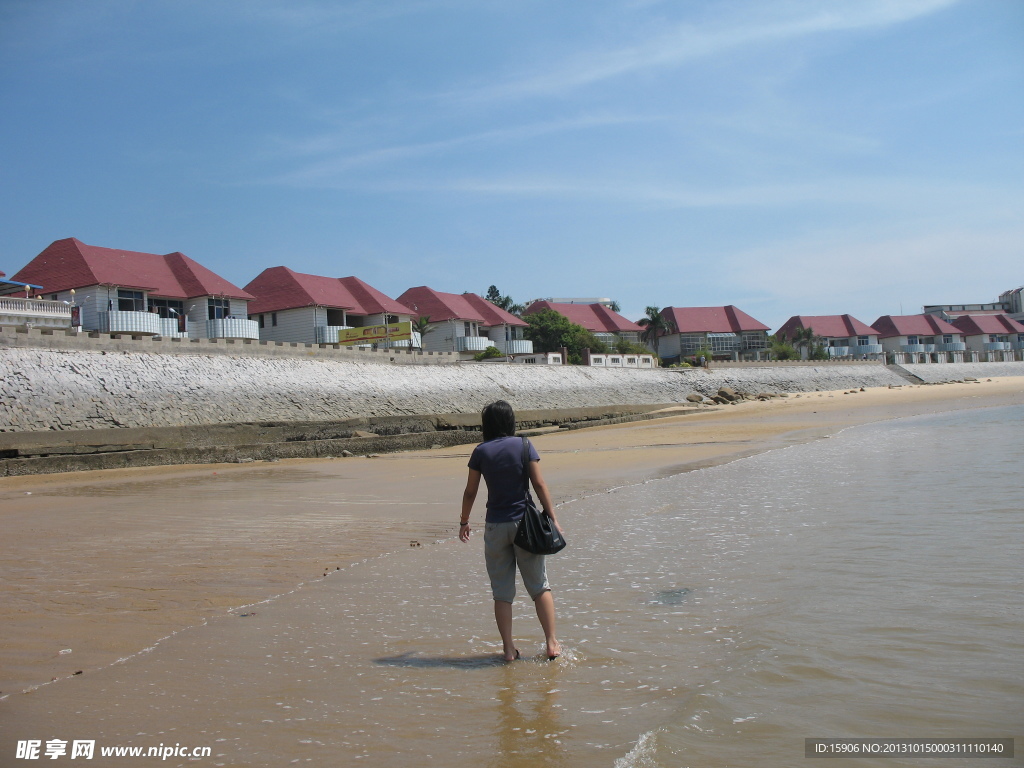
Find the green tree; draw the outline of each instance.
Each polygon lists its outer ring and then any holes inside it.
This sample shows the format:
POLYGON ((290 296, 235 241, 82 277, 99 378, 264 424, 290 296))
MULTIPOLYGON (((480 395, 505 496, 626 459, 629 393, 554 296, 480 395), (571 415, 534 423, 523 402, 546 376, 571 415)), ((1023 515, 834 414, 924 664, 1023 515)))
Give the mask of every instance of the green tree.
POLYGON ((828 360, 829 356, 828 352, 821 339, 820 338, 813 348, 808 359, 813 360, 828 360))
POLYGON ((798 350, 809 350, 808 359, 822 359, 814 356, 817 347, 822 347, 822 339, 815 334, 812 327, 808 327, 795 330, 792 335, 792 343, 798 350))
POLYGON ((661 309, 656 306, 648 306, 645 311, 647 316, 636 322, 645 329, 641 334, 641 340, 647 344, 657 356, 661 336, 677 332, 675 324, 661 313, 661 309))
POLYGON ((800 353, 786 337, 782 334, 778 333, 768 337, 769 346, 769 350, 773 358, 777 360, 791 360, 800 358, 800 353))
POLYGON ((484 297, 488 301, 502 309, 517 316, 521 315, 525 307, 521 304, 515 303, 511 296, 502 294, 496 285, 491 285, 488 289, 484 297))
POLYGON ((420 334, 420 347, 422 350, 422 344, 423 336, 433 329, 435 327, 430 322, 429 316, 421 316, 411 321, 412 331, 420 334))
POLYGON ((614 345, 614 352, 621 354, 650 354, 651 350, 642 345, 625 339, 619 338, 614 345))
POLYGON ((494 346, 488 346, 485 350, 474 355, 474 360, 481 361, 493 358, 506 356, 496 347, 494 346))
POLYGON ((536 352, 548 352, 557 351, 563 346, 567 348, 570 363, 575 364, 582 362, 582 351, 587 348, 596 353, 606 352, 606 347, 589 330, 571 322, 563 315, 548 308, 524 317, 529 326, 524 331, 525 338, 532 341, 536 352))

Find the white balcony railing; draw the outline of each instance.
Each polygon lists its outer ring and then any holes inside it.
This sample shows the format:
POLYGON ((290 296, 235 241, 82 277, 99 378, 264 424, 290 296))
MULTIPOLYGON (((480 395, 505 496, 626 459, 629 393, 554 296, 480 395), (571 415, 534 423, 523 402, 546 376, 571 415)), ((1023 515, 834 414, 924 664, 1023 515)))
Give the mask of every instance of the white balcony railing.
POLYGON ((984 344, 984 351, 1007 351, 1011 349, 1011 346, 1009 342, 988 342, 984 344))
POLYGON ((935 344, 935 352, 951 352, 966 351, 966 343, 962 342, 949 342, 951 343, 935 344))
POLYGON ((173 317, 171 318, 160 318, 159 324, 161 337, 173 337, 184 338, 188 336, 188 332, 179 330, 179 322, 177 318, 173 317))
POLYGON ((489 346, 495 345, 489 338, 477 336, 456 336, 456 348, 458 352, 470 351, 475 352, 483 351, 489 346))
POLYGON ((378 348, 421 348, 422 345, 421 334, 412 331, 412 340, 398 340, 378 343, 378 348))
POLYGON ((245 339, 259 340, 259 326, 258 321, 238 318, 226 318, 206 320, 206 338, 245 339))
POLYGON ((161 319, 157 313, 138 311, 126 311, 113 310, 98 312, 98 330, 102 333, 144 335, 161 335, 161 319))
MULTIPOLYGON (((831 357, 853 357, 857 358, 867 355, 874 355, 881 354, 883 350, 882 345, 878 344, 866 344, 868 345, 846 346, 835 346, 827 348, 831 357)), ((905 352, 914 350, 900 348, 905 352)), ((924 348, 916 351, 926 351, 924 348)))
POLYGON ((534 351, 532 340, 519 339, 503 340, 499 339, 492 342, 495 347, 505 354, 532 354, 534 351))
POLYGON ((315 326, 315 343, 320 344, 339 344, 339 331, 349 329, 351 326, 344 325, 340 326, 334 325, 315 326))
POLYGON ((69 327, 71 323, 71 306, 63 301, 44 300, 9 297, 1 297, 0 302, 0 324, 7 325, 31 325, 37 327, 69 327))

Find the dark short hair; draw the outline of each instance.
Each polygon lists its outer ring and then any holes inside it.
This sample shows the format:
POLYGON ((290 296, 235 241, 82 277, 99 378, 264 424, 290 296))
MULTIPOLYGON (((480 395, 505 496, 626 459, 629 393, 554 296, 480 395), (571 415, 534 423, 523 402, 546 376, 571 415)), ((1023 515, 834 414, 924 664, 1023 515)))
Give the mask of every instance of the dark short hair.
POLYGON ((483 408, 481 416, 483 436, 485 441, 501 437, 514 436, 516 429, 515 413, 512 407, 503 399, 489 404, 483 408))

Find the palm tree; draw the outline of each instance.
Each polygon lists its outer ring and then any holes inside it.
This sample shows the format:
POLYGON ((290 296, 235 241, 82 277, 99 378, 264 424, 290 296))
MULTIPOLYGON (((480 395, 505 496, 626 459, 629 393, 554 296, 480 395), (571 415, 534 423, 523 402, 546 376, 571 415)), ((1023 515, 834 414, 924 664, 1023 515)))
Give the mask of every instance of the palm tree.
POLYGON ((661 313, 661 309, 656 306, 649 306, 645 308, 646 316, 636 322, 645 329, 641 334, 641 340, 652 348, 657 357, 659 342, 661 336, 677 332, 675 324, 661 313))
POLYGON ((412 332, 420 334, 420 347, 422 350, 422 342, 423 336, 435 327, 431 324, 429 316, 421 316, 412 321, 412 332))
POLYGON ((810 326, 805 328, 800 328, 794 331, 792 337, 792 342, 798 349, 802 350, 807 349, 809 354, 812 349, 821 342, 821 338, 816 335, 810 326))

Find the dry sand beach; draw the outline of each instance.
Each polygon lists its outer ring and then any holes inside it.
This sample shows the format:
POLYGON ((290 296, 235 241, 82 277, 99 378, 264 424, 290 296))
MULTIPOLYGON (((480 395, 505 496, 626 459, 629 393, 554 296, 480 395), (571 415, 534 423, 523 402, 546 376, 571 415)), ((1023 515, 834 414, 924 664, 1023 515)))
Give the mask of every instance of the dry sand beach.
MULTIPOLYGON (((0 623, 3 627, 0 708, 4 761, 17 739, 34 738, 34 718, 79 714, 86 687, 99 699, 110 671, 142 681, 153 659, 166 651, 161 639, 182 632, 196 648, 220 618, 269 611, 260 601, 315 588, 316 582, 346 577, 336 572, 388 552, 411 553, 456 535, 458 507, 470 445, 460 447, 359 458, 93 472, 0 479, 3 524, 0 623)), ((643 422, 534 436, 556 504, 798 443, 829 437, 849 426, 913 415, 1024 403, 1024 377, 940 385, 803 394, 643 422)), ((571 542, 574 525, 585 525, 586 504, 572 504, 560 515, 571 542)), ((197 660, 184 655, 160 663, 185 674, 197 660)), ((473 521, 482 520, 482 504, 478 504, 473 521)))

